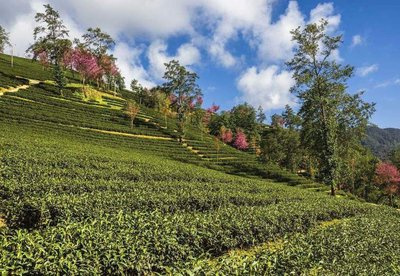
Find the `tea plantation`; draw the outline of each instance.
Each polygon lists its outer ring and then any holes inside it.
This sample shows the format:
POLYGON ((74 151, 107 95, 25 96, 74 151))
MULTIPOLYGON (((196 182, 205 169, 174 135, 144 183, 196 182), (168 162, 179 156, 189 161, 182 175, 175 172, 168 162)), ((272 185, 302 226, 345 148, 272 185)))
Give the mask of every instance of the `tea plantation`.
MULTIPOLYGON (((58 95, 54 86, 41 82, 15 92, 5 92, 0 98, 0 273, 5 274, 51 275, 55 274, 86 275, 144 275, 159 274, 182 275, 311 275, 400 275, 400 212, 392 208, 368 204, 345 196, 331 197, 324 192, 325 187, 279 169, 263 165, 252 155, 224 145, 217 152, 210 137, 190 128, 184 144, 176 140, 175 123, 172 118, 168 128, 163 127, 163 117, 155 111, 142 107, 132 129, 121 108, 124 103, 124 97, 103 93, 97 101, 81 98, 76 85, 70 85, 63 98, 58 95)), ((37 64, 18 58, 14 70, 7 69, 7 56, 0 55, 0 87, 8 88, 26 84, 27 79, 42 81, 52 78, 37 64)))

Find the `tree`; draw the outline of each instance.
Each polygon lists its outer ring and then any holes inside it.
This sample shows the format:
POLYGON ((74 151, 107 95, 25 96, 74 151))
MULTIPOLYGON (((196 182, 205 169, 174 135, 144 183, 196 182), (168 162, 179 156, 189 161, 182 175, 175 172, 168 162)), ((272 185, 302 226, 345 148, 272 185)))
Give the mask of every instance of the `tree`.
POLYGON ((393 164, 382 162, 377 165, 376 170, 376 179, 375 177, 376 184, 383 188, 385 192, 389 197, 389 203, 392 207, 393 205, 393 195, 399 192, 400 188, 400 174, 396 167, 393 164))
POLYGON ((101 59, 107 52, 111 47, 115 45, 115 42, 110 35, 104 32, 99 28, 98 27, 96 28, 88 28, 87 33, 82 36, 82 37, 84 41, 82 44, 87 49, 94 55, 99 59, 101 59))
POLYGON ((266 116, 263 109, 261 105, 258 108, 256 118, 257 118, 257 122, 260 124, 261 124, 266 120, 266 116))
POLYGON ((59 92, 62 97, 63 95, 63 90, 67 84, 67 80, 61 67, 58 63, 54 65, 54 79, 57 86, 59 92))
POLYGON ((233 107, 230 112, 231 114, 230 118, 231 124, 233 128, 239 128, 243 130, 250 138, 255 135, 257 131, 257 127, 256 110, 250 105, 246 103, 244 103, 233 107))
POLYGON ((102 68, 98 65, 96 57, 89 52, 83 49, 77 48, 73 50, 71 61, 71 65, 75 70, 79 72, 82 78, 82 84, 85 85, 87 80, 95 80, 101 77, 103 73, 102 68))
POLYGON ((0 53, 3 53, 4 51, 5 46, 11 46, 11 44, 9 40, 9 33, 7 33, 5 29, 1 26, 0 27, 0 53))
POLYGON ((184 66, 180 65, 178 61, 173 60, 168 63, 165 63, 166 69, 164 76, 164 78, 166 81, 163 86, 166 91, 174 95, 176 99, 171 103, 176 109, 178 118, 179 134, 180 132, 179 140, 182 141, 182 137, 184 134, 184 126, 186 119, 187 114, 191 108, 191 104, 197 97, 202 95, 201 91, 199 87, 196 82, 198 78, 197 74, 193 72, 188 71, 184 66))
POLYGON ((237 129, 236 131, 236 135, 234 143, 234 145, 237 149, 244 150, 248 148, 248 144, 247 139, 245 134, 241 129, 237 129))
POLYGON ((279 128, 278 127, 282 128, 285 124, 284 118, 281 115, 277 114, 273 114, 271 117, 271 126, 275 128, 279 128))
POLYGON ((37 55, 44 51, 46 51, 49 56, 50 62, 57 63, 61 59, 64 53, 67 49, 71 47, 72 43, 68 39, 64 39, 64 37, 68 36, 69 32, 63 23, 58 12, 52 8, 49 4, 45 4, 45 13, 37 13, 35 16, 35 21, 40 24, 34 28, 34 37, 35 43, 28 48, 27 52, 33 52, 33 58, 36 59, 37 55))
POLYGON ((301 120, 301 136, 303 144, 318 161, 319 167, 319 177, 325 183, 331 186, 331 194, 335 195, 338 180, 339 168, 341 161, 340 152, 349 148, 355 144, 359 144, 361 139, 364 134, 367 123, 374 110, 374 105, 364 102, 361 98, 362 93, 351 95, 346 92, 346 82, 353 74, 353 67, 339 64, 332 58, 332 54, 338 49, 342 40, 342 36, 328 36, 325 32, 328 23, 323 19, 320 24, 309 24, 304 29, 298 28, 292 31, 293 40, 297 42, 298 46, 295 50, 295 55, 287 64, 288 68, 292 70, 295 83, 291 90, 299 99, 301 106, 299 113, 301 120))
POLYGON ((297 129, 299 128, 301 124, 301 120, 300 118, 289 105, 286 105, 285 107, 285 111, 283 112, 281 116, 283 119, 285 127, 291 130, 297 129))
POLYGON ((394 164, 399 170, 400 168, 400 147, 397 147, 390 153, 389 158, 393 165, 394 164))
POLYGON ((139 100, 139 104, 142 105, 143 101, 143 99, 145 96, 144 89, 142 85, 137 81, 139 80, 133 79, 131 82, 130 86, 131 90, 136 96, 139 100))
POLYGON ((166 129, 168 126, 168 116, 170 113, 170 108, 171 102, 168 96, 162 91, 158 91, 156 94, 157 106, 158 110, 164 115, 165 127, 166 129))
POLYGON ((231 143, 233 139, 233 134, 231 130, 226 128, 227 127, 222 126, 220 130, 220 139, 225 143, 231 143))
POLYGON ((133 127, 133 123, 136 117, 140 110, 140 109, 136 102, 132 101, 133 100, 128 100, 126 105, 125 110, 126 113, 130 119, 130 125, 132 129, 133 127))
POLYGON ((49 67, 49 59, 48 55, 46 51, 42 51, 42 52, 38 54, 39 63, 42 65, 42 69, 44 70, 49 67))

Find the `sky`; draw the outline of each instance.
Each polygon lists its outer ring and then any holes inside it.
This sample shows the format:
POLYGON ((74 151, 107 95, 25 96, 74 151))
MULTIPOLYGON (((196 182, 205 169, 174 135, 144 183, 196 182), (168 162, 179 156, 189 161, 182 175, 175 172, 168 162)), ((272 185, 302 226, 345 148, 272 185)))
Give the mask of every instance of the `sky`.
POLYGON ((204 95, 204 103, 206 107, 214 103, 226 110, 239 103, 248 102, 256 108, 261 105, 268 116, 281 112, 286 103, 298 108, 296 98, 288 91, 294 82, 284 63, 292 57, 295 45, 290 36, 290 30, 325 18, 329 21, 328 30, 330 35, 342 34, 344 43, 333 57, 336 61, 356 67, 354 76, 349 82, 348 93, 365 91, 364 100, 376 103, 376 111, 370 122, 382 127, 400 127, 400 76, 400 34, 398 30, 400 23, 400 0, 340 0, 327 2, 312 0, 104 0, 65 0, 0 0, 0 23, 9 33, 16 54, 22 57, 33 40, 34 14, 43 11, 43 5, 49 3, 60 12, 62 19, 70 31, 70 38, 80 37, 89 27, 99 27, 113 36, 116 41, 112 54, 119 59, 117 63, 128 85, 133 78, 148 87, 163 83, 164 63, 174 58, 199 75, 199 83, 204 95))

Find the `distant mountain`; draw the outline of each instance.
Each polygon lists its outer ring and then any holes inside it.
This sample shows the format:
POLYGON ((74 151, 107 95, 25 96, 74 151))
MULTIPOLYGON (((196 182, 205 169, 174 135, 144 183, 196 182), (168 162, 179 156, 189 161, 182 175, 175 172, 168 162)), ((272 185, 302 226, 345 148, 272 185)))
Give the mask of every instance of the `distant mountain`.
POLYGON ((370 126, 367 130, 367 138, 362 142, 366 147, 370 148, 375 155, 380 158, 383 159, 387 158, 390 153, 395 147, 400 145, 400 129, 392 128, 388 128, 382 129, 376 126, 370 126))

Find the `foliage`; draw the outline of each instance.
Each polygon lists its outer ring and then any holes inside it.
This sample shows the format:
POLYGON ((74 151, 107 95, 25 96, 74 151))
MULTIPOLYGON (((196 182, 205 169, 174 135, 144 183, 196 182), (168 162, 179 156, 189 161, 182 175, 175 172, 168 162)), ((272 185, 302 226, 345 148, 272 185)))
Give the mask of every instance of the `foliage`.
POLYGON ((40 24, 34 28, 34 37, 35 43, 28 48, 27 52, 33 52, 33 58, 36 59, 37 55, 44 51, 49 54, 49 59, 54 63, 59 61, 67 50, 70 48, 72 43, 64 37, 68 36, 69 32, 63 23, 58 12, 52 8, 49 4, 45 4, 45 13, 37 13, 35 16, 35 21, 40 24))
POLYGON ((110 35, 102 31, 100 28, 96 27, 97 28, 89 28, 86 33, 82 36, 83 40, 82 46, 86 49, 87 49, 95 56, 100 60, 101 58, 105 56, 107 52, 111 47, 115 45, 115 42, 110 35))
POLYGON ((395 147, 397 148, 393 149, 389 156, 389 158, 392 164, 393 164, 398 168, 396 169, 400 169, 400 147, 395 147))
POLYGON ((130 119, 131 125, 130 123, 132 129, 133 127, 133 123, 136 117, 140 110, 139 106, 133 101, 129 100, 131 101, 127 101, 126 108, 126 113, 130 119))
POLYGON ((237 129, 236 131, 235 140, 233 144, 237 149, 243 150, 247 149, 249 145, 248 146, 247 138, 245 134, 241 129, 237 129))
POLYGON ((266 121, 266 116, 263 109, 261 105, 260 105, 257 110, 257 116, 256 114, 257 122, 257 123, 261 124, 264 123, 265 119, 266 121))
POLYGON ((67 84, 67 80, 64 73, 62 68, 59 64, 55 64, 54 67, 54 80, 56 84, 60 95, 63 95, 63 90, 67 84))
POLYGON ((341 36, 330 37, 324 32, 328 21, 322 20, 320 24, 309 24, 302 30, 298 28, 292 32, 293 39, 298 45, 293 58, 287 64, 293 75, 296 83, 292 90, 298 97, 302 105, 298 114, 302 118, 301 134, 303 143, 310 153, 318 159, 319 167, 319 175, 323 182, 331 186, 331 193, 334 194, 340 173, 341 157, 341 152, 349 149, 360 142, 369 118, 374 110, 374 106, 368 103, 363 102, 360 94, 351 95, 346 92, 346 83, 353 73, 353 67, 341 65, 331 58, 332 53, 337 50, 341 42, 341 36))
POLYGON ((201 91, 196 82, 198 78, 197 74, 193 72, 189 72, 185 67, 180 65, 178 61, 173 60, 165 64, 166 68, 164 78, 166 81, 163 86, 165 90, 174 95, 175 97, 172 102, 172 106, 176 108, 179 123, 179 127, 180 137, 182 137, 184 133, 184 126, 186 119, 186 117, 191 108, 191 104, 197 97, 202 95, 201 91))
POLYGON ((226 143, 231 143, 233 140, 233 134, 231 130, 224 127, 221 127, 220 133, 220 137, 223 142, 226 143))
POLYGON ((300 137, 299 132, 291 129, 285 129, 279 124, 265 130, 264 131, 261 138, 261 159, 268 163, 273 163, 288 169, 293 172, 297 172, 301 167, 303 159, 303 153, 302 148, 300 144, 300 137))
POLYGON ((400 173, 397 168, 393 164, 382 162, 377 165, 376 170, 376 176, 375 183, 380 186, 382 187, 385 192, 389 197, 390 201, 390 205, 393 205, 393 195, 399 193, 400 191, 400 173))
POLYGON ((3 53, 4 51, 5 46, 11 46, 9 39, 9 33, 7 33, 5 29, 1 26, 0 27, 0 53, 3 53))

